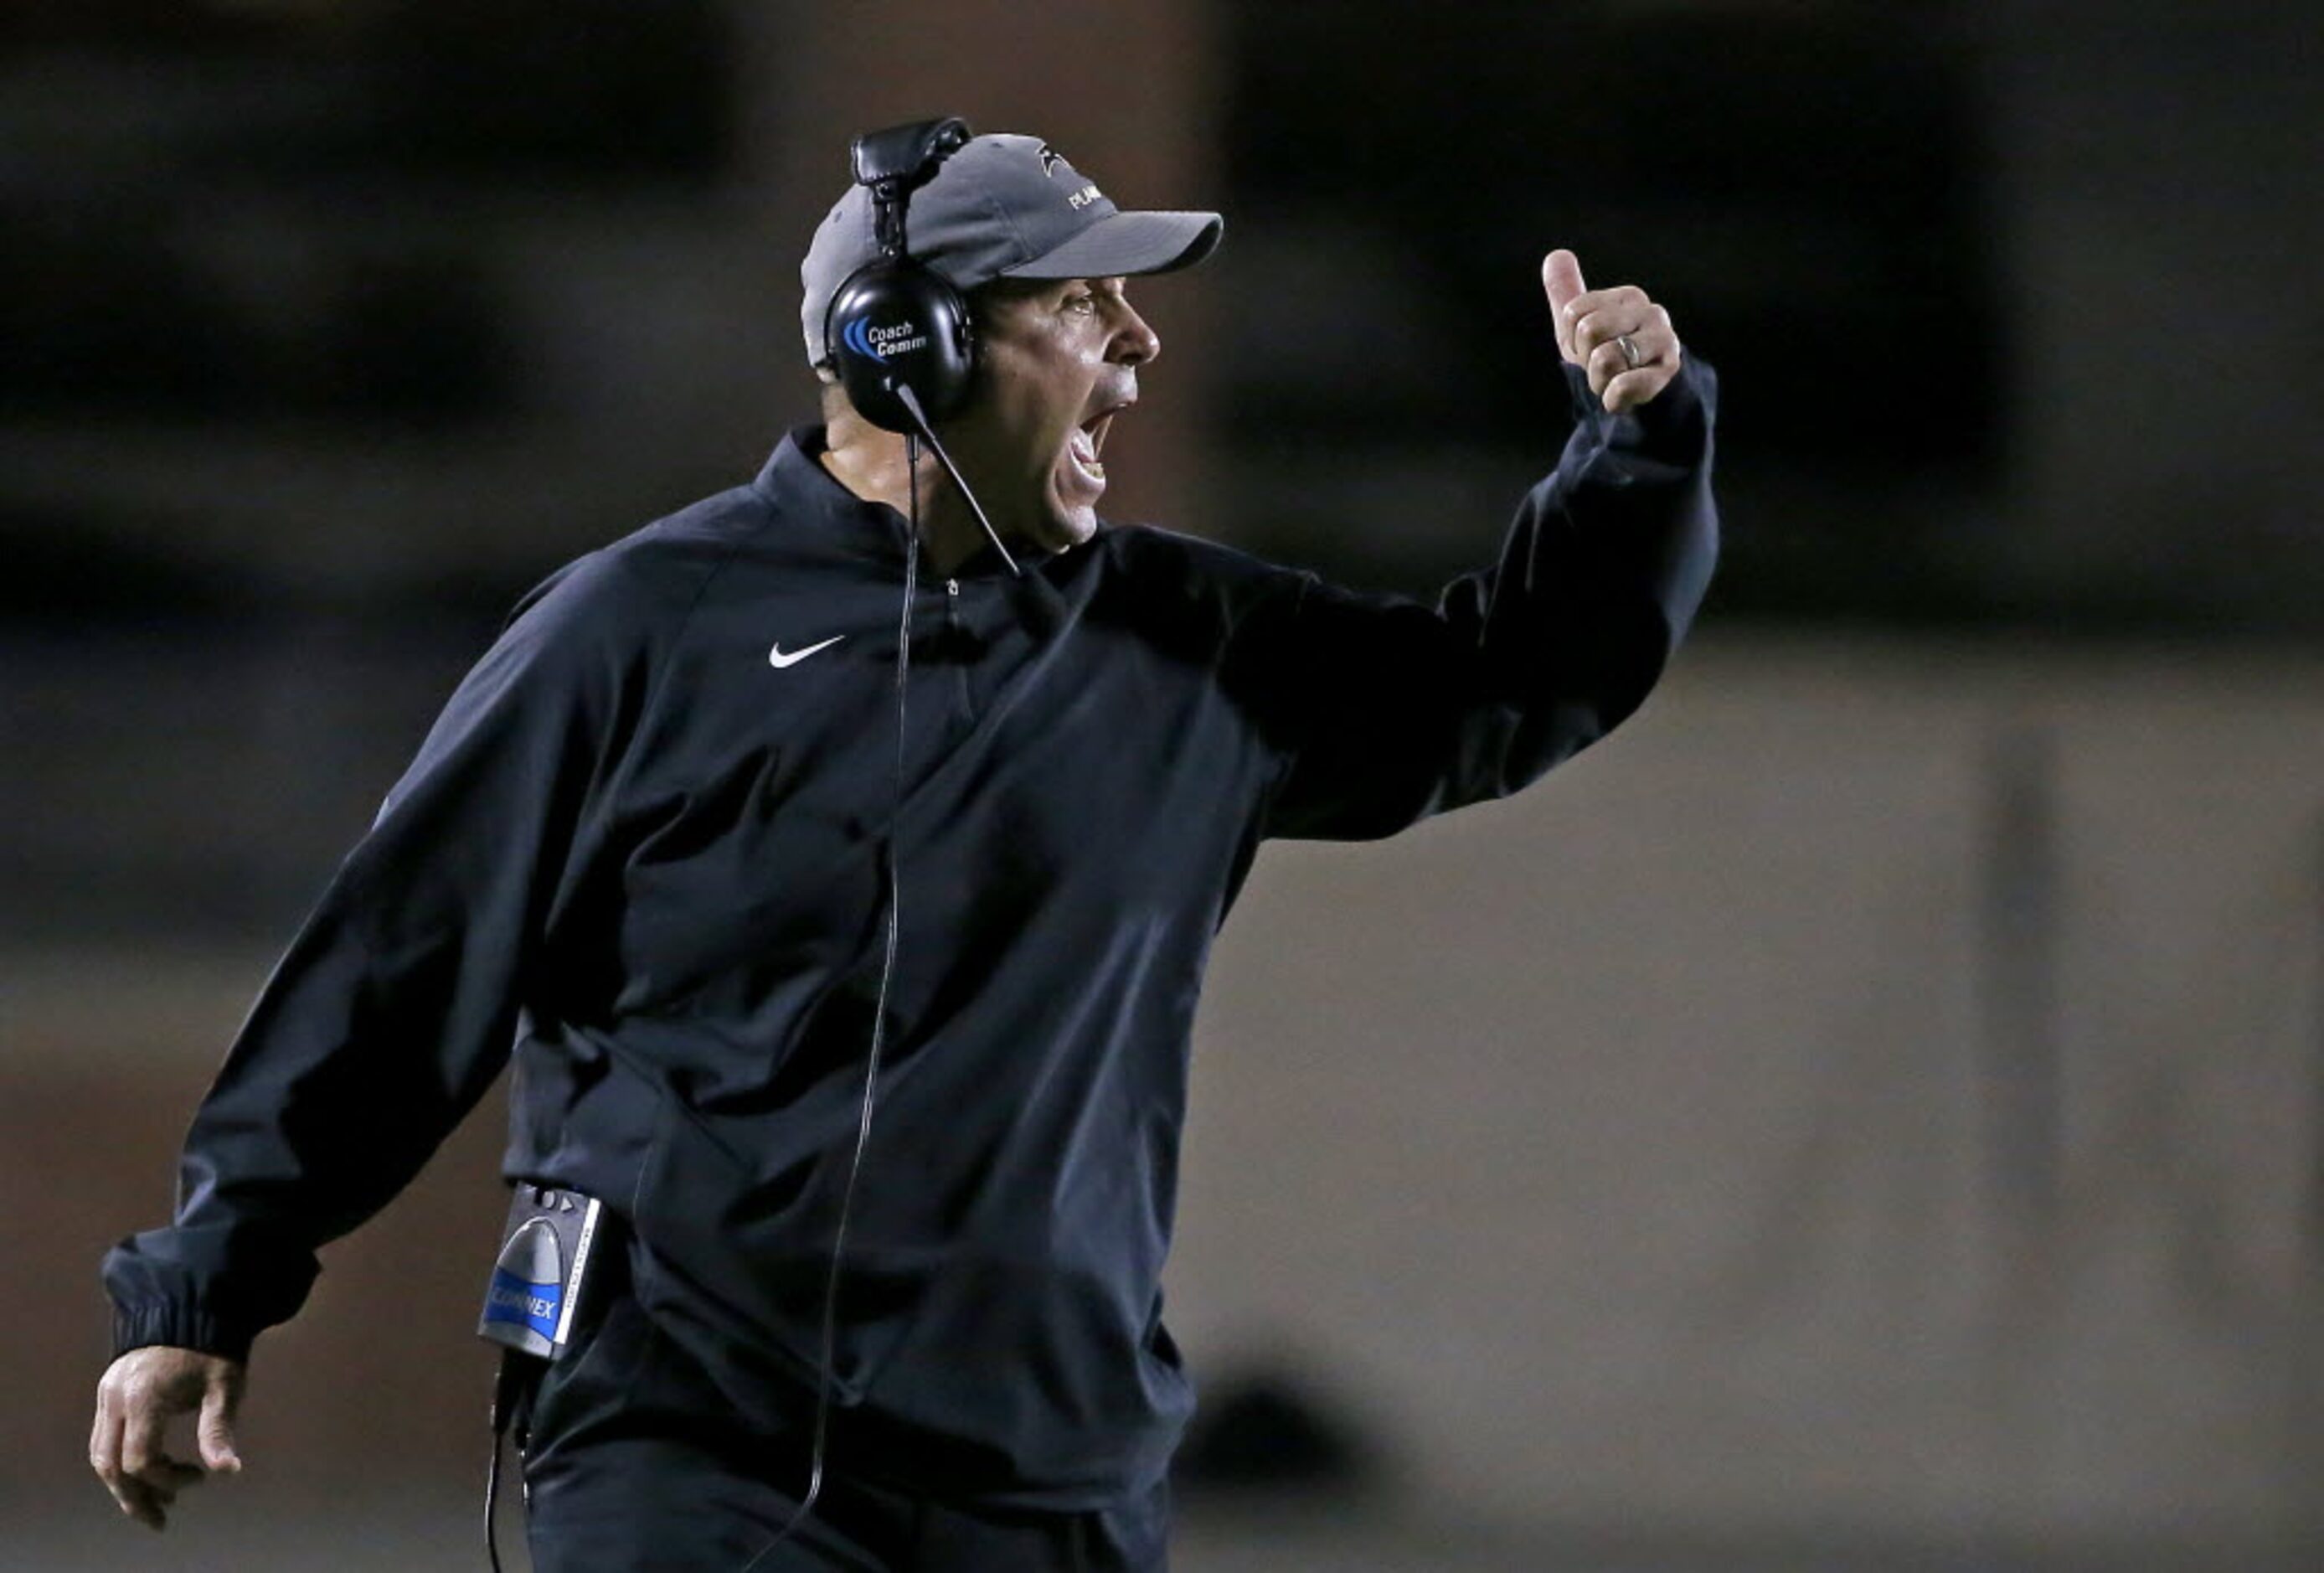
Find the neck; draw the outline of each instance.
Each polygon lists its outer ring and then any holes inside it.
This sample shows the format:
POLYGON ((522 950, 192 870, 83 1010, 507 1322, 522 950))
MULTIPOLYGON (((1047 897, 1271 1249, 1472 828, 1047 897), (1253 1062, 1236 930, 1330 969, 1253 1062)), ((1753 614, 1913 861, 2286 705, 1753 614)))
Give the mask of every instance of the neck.
MULTIPOLYGON (((828 424, 826 448, 821 458, 824 467, 854 495, 865 501, 885 504, 910 519, 914 477, 904 437, 873 426, 850 412, 832 419, 828 424)), ((935 573, 948 576, 985 543, 984 532, 970 505, 923 441, 917 479, 921 541, 925 560, 935 573)))

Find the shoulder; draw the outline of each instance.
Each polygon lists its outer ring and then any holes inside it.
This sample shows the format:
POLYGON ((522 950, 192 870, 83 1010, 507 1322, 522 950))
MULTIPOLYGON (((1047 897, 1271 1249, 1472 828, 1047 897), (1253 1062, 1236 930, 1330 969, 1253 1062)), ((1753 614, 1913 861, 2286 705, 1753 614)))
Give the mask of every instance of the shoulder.
POLYGON ((683 621, 706 588, 765 523, 765 507, 747 487, 735 487, 688 506, 561 566, 522 596, 510 613, 503 634, 533 641, 586 634, 593 643, 633 643, 683 621))
POLYGON ((1272 562, 1221 542, 1148 525, 1109 526, 1098 539, 1112 576, 1139 588, 1175 589, 1195 595, 1222 597, 1238 606, 1284 595, 1296 596, 1314 578, 1312 574, 1272 562))
POLYGON ((1102 556, 1103 574, 1099 594, 1120 625, 1139 630, 1148 641, 1182 652, 1204 652, 1204 663, 1221 666, 1238 658, 1272 651, 1279 643, 1265 631, 1290 626, 1314 577, 1212 541, 1149 526, 1108 526, 1095 543, 1102 556))

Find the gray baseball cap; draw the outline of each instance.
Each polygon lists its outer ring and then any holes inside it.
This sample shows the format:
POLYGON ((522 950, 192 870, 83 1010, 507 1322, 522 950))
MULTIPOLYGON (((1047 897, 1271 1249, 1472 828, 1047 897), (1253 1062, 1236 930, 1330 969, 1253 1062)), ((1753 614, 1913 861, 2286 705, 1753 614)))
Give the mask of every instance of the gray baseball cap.
MULTIPOLYGON (((1220 239, 1224 222, 1215 212, 1124 211, 1038 137, 998 133, 973 137, 948 158, 933 179, 909 194, 906 227, 909 254, 964 292, 1000 277, 1041 280, 1152 274, 1190 266, 1209 254, 1220 239)), ((853 185, 819 226, 801 266, 802 322, 808 362, 817 365, 828 358, 824 328, 831 301, 851 274, 879 257, 870 190, 853 185)))

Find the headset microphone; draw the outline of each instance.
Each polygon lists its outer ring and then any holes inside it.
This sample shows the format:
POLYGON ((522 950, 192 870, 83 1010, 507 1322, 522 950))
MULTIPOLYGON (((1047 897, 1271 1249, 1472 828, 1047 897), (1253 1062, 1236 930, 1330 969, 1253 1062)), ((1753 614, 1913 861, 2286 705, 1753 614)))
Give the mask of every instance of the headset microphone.
MULTIPOLYGON (((875 1115, 900 937, 902 885, 898 842, 908 777, 908 680, 923 517, 918 449, 924 440, 971 509, 1001 560, 1019 581, 1028 622, 1046 638, 1069 618, 1062 597, 1043 575, 1025 575, 933 429, 968 401, 976 374, 976 347, 968 303, 954 284, 910 254, 907 223, 911 193, 935 178, 946 159, 972 140, 966 121, 948 116, 863 134, 850 150, 854 180, 870 191, 878 257, 850 273, 825 308, 823 345, 853 410, 874 426, 905 437, 908 493, 903 541, 904 571, 893 675, 895 738, 889 831, 881 861, 884 889, 879 979, 853 1146, 836 1212, 819 1317, 819 1346, 805 1488, 785 1520, 736 1572, 752 1573, 802 1530, 821 1500, 828 1459, 843 1282, 849 1233, 875 1115)), ((503 1363, 493 1412, 493 1444, 484 1501, 486 1546, 493 1573, 500 1569, 494 1526, 503 1435, 523 1399, 521 1367, 503 1363)), ((506 1292, 549 1283, 526 1255, 515 1263, 531 1272, 506 1292)), ((1208 235, 1175 266, 1208 251, 1219 222, 1212 216, 1208 235)), ((504 1317, 487 1314, 487 1322, 513 1319, 534 1300, 520 1296, 504 1317)), ((1044 172, 1055 157, 1043 146, 1044 172)))
POLYGON ((838 1208, 821 1308, 817 1375, 806 1486, 788 1518, 737 1572, 751 1573, 798 1531, 818 1503, 825 1482, 842 1277, 849 1227, 872 1126, 900 931, 901 882, 896 827, 901 820, 908 772, 908 689, 921 528, 918 446, 924 439, 961 493, 1011 575, 1023 573, 931 428, 967 399, 974 371, 973 342, 966 303, 950 282, 909 255, 905 225, 909 195, 971 136, 964 120, 950 117, 865 134, 853 144, 854 178, 872 190, 881 257, 853 274, 835 296, 826 315, 826 338, 842 383, 855 410, 873 424, 906 437, 908 504, 894 687, 896 736, 890 837, 886 856, 882 957, 853 1146, 838 1208))
MULTIPOLYGON (((909 384, 899 381, 894 386, 895 395, 916 426, 918 435, 925 440, 972 509, 989 541, 1010 573, 1021 577, 1022 570, 985 514, 976 497, 935 434, 925 411, 909 384)), ((917 511, 913 522, 915 538, 918 533, 917 511)), ((912 483, 917 505, 917 479, 912 483)))

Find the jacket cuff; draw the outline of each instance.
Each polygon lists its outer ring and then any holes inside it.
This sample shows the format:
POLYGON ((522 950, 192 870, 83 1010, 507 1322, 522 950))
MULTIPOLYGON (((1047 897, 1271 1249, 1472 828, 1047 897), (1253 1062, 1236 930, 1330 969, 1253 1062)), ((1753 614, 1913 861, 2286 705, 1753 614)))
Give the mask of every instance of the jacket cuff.
POLYGON ((163 1303, 130 1308, 115 1307, 113 1321, 113 1358, 140 1347, 160 1346, 180 1347, 247 1364, 256 1329, 236 1326, 209 1314, 181 1305, 163 1303))
POLYGON ((1652 402, 1619 415, 1609 414, 1589 386, 1586 368, 1562 362, 1571 395, 1575 423, 1593 428, 1610 447, 1683 465, 1701 457, 1715 408, 1716 376, 1711 367, 1689 353, 1683 356, 1677 375, 1652 402))

